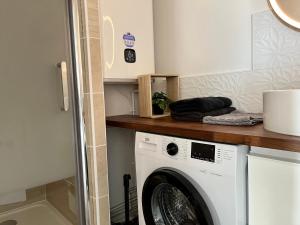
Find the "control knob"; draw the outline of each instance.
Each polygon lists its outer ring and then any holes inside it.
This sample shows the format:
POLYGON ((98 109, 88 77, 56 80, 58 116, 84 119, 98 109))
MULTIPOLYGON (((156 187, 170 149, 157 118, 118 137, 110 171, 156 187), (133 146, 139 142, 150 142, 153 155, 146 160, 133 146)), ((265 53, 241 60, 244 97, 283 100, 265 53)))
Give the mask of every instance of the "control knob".
POLYGON ((175 156, 178 152, 179 150, 177 144, 173 143, 170 143, 168 144, 166 149, 168 154, 172 156, 175 156))

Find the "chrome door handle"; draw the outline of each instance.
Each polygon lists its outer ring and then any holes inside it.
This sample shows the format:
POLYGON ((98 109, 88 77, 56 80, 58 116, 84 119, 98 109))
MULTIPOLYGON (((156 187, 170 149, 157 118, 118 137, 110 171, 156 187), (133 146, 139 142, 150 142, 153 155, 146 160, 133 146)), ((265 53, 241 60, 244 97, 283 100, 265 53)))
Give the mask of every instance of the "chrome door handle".
POLYGON ((60 71, 61 80, 62 84, 63 104, 62 110, 64 111, 68 111, 69 109, 69 97, 68 82, 68 78, 67 63, 64 61, 61 62, 57 64, 57 65, 60 71))

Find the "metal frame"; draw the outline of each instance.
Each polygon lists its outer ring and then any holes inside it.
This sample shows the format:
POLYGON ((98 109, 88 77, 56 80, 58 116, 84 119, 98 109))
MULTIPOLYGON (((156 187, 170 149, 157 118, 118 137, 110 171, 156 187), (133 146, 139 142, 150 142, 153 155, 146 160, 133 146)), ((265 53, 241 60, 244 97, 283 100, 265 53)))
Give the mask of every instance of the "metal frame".
POLYGON ((87 161, 86 146, 85 127, 83 115, 83 91, 82 70, 80 40, 79 12, 78 4, 78 0, 67 0, 68 6, 69 25, 70 33, 71 46, 72 68, 73 71, 71 79, 72 79, 73 99, 73 104, 75 131, 76 141, 75 145, 76 171, 77 180, 76 187, 78 199, 77 202, 78 203, 79 223, 81 225, 90 225, 89 198, 89 191, 88 172, 87 161))

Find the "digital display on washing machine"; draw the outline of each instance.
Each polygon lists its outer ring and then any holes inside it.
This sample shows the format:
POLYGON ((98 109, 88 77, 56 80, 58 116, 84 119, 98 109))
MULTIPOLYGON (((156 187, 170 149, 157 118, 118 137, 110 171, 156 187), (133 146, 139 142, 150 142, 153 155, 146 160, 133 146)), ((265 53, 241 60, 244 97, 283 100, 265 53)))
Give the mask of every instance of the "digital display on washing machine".
POLYGON ((191 158, 202 160, 210 162, 215 162, 215 145, 211 145, 194 142, 192 142, 191 149, 191 158))

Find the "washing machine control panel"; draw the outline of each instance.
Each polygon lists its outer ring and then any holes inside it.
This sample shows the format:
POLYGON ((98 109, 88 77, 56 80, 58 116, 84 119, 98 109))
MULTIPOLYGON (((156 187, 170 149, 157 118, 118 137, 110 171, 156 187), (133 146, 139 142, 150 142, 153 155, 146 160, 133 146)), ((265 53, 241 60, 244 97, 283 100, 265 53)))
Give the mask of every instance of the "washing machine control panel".
POLYGON ((202 165, 210 165, 214 166, 221 165, 224 163, 234 160, 235 151, 233 151, 231 146, 222 144, 214 143, 207 142, 188 139, 179 138, 175 137, 161 136, 162 144, 162 149, 161 153, 167 157, 173 160, 184 160, 182 161, 190 160, 196 164, 202 162, 202 165))

